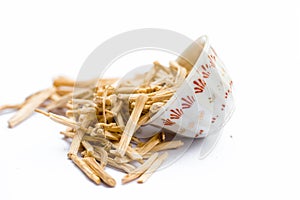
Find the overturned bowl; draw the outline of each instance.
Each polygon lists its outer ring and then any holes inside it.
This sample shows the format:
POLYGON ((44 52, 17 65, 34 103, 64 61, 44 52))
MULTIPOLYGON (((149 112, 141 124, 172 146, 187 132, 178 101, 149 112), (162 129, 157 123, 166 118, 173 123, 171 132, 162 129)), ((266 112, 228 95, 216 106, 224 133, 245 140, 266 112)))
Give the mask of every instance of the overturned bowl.
POLYGON ((194 138, 198 138, 205 137, 211 134, 218 133, 223 127, 229 119, 234 109, 234 103, 232 93, 232 80, 227 72, 223 63, 212 47, 211 47, 207 36, 202 36, 191 44, 177 59, 177 63, 191 70, 189 74, 173 96, 156 114, 152 116, 150 120, 140 128, 140 132, 145 132, 148 134, 163 128, 169 131, 174 132, 185 137, 194 138))

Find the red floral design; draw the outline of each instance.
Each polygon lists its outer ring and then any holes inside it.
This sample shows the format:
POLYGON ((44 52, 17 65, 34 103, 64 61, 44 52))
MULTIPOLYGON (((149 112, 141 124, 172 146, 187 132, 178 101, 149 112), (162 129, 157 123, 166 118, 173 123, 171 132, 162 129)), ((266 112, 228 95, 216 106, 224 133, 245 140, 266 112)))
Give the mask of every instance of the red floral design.
POLYGON ((182 105, 182 109, 186 109, 191 107, 195 101, 195 98, 192 96, 187 96, 186 98, 182 98, 182 102, 183 100, 182 105))
POLYGON ((216 66, 215 62, 216 60, 216 56, 214 55, 208 55, 209 63, 210 64, 205 64, 201 65, 201 67, 203 70, 202 72, 203 78, 209 78, 209 77, 211 73, 209 70, 210 68, 214 68, 216 66))
POLYGON ((209 77, 211 73, 211 72, 207 70, 211 67, 211 66, 207 64, 203 64, 205 65, 201 65, 201 68, 204 70, 202 72, 203 78, 209 78, 209 77))
POLYGON ((204 71, 202 72, 203 78, 209 78, 209 77, 211 73, 206 71, 204 71))
POLYGON ((195 93, 202 93, 203 92, 206 85, 206 82, 203 80, 199 78, 198 80, 194 80, 193 82, 196 86, 195 88, 194 86, 195 93))
POLYGON ((215 122, 219 116, 217 114, 214 118, 213 116, 211 123, 215 123, 215 122))
POLYGON ((225 99, 227 99, 229 94, 230 94, 231 90, 229 88, 225 93, 225 99))
POLYGON ((204 71, 208 71, 206 70, 209 69, 211 67, 207 64, 203 65, 201 65, 201 67, 204 71))
POLYGON ((175 124, 175 122, 174 122, 169 119, 163 119, 163 124, 167 126, 171 126, 175 124))
POLYGON ((216 56, 212 55, 208 55, 209 63, 210 63, 210 67, 215 67, 216 65, 216 63, 215 63, 217 59, 216 60, 216 56))
POLYGON ((226 106, 225 104, 222 104, 222 107, 221 109, 223 112, 226 106))
POLYGON ((201 129, 199 132, 199 133, 196 134, 195 137, 199 137, 202 133, 203 135, 204 130, 201 129))
POLYGON ((208 57, 210 61, 210 67, 215 67, 216 56, 212 55, 208 55, 208 57))
POLYGON ((175 110, 173 109, 169 110, 173 113, 170 114, 170 118, 173 119, 179 119, 183 114, 183 113, 182 109, 180 109, 176 108, 175 110))
POLYGON ((214 123, 216 119, 217 118, 213 117, 211 123, 214 123))

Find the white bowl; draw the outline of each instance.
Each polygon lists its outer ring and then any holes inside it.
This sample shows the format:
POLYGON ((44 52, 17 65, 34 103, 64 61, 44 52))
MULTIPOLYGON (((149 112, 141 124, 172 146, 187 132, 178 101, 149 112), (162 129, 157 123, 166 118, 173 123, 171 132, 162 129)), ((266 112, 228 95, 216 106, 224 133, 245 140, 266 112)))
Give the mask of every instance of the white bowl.
POLYGON ((210 45, 207 36, 202 36, 194 42, 178 57, 177 62, 182 65, 188 67, 192 67, 191 71, 186 79, 174 95, 161 110, 156 113, 146 124, 141 127, 141 131, 147 133, 156 131, 163 128, 170 131, 189 138, 199 138, 208 136, 210 134, 218 134, 230 117, 234 109, 234 103, 232 95, 232 81, 225 69, 224 65, 214 50, 210 45))

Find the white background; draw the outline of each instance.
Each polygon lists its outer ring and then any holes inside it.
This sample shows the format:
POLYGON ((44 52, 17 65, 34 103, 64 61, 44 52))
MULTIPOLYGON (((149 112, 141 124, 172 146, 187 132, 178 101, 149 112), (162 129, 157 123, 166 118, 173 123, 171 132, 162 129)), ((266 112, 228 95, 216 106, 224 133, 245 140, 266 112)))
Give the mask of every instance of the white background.
POLYGON ((197 147, 193 148, 173 165, 156 173, 149 181, 142 185, 134 182, 126 185, 120 183, 123 174, 112 172, 118 183, 116 188, 108 188, 103 186, 96 186, 91 182, 67 159, 66 155, 69 145, 58 133, 63 127, 41 116, 35 115, 24 123, 14 129, 8 129, 6 122, 12 114, 0 115, 0 199, 105 199, 109 198, 118 199, 136 198, 143 199, 173 198, 214 199, 299 199, 300 169, 299 92, 300 42, 300 10, 295 1, 183 1, 179 3, 172 1, 135 1, 111 1, 107 2, 93 1, 50 1, 46 4, 39 1, 0 1, 0 104, 17 103, 33 92, 48 87, 51 83, 52 77, 62 74, 75 78, 84 60, 96 47, 109 38, 125 31, 140 28, 163 28, 176 31, 194 39, 204 34, 208 35, 214 47, 226 65, 233 79, 235 86, 236 111, 225 129, 221 139, 214 151, 204 161, 197 158, 197 147))

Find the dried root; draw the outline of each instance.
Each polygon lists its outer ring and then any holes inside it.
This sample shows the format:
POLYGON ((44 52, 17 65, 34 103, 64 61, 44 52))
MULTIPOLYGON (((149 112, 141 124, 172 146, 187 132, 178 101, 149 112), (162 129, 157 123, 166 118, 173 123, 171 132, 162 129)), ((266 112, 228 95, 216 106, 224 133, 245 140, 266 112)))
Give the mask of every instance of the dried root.
POLYGON ((115 87, 117 79, 105 79, 77 82, 65 77, 56 77, 51 88, 40 91, 30 96, 22 104, 1 106, 0 111, 7 109, 13 109, 17 110, 16 114, 8 121, 10 128, 14 127, 29 117, 35 111, 48 117, 55 122, 65 125, 67 129, 59 133, 72 140, 68 156, 83 172, 88 177, 97 184, 103 182, 109 186, 114 187, 116 183, 115 179, 105 171, 105 167, 111 167, 127 173, 122 180, 122 184, 127 183, 138 178, 137 183, 144 183, 159 167, 167 157, 167 152, 160 154, 156 152, 177 148, 184 144, 180 141, 165 141, 165 133, 159 132, 152 137, 144 140, 139 139, 134 136, 135 132, 164 106, 187 76, 189 70, 181 66, 176 62, 171 62, 170 67, 166 67, 155 61, 153 68, 143 76, 138 76, 135 80, 123 82, 119 82, 115 87), (136 85, 138 79, 140 84, 136 85))

